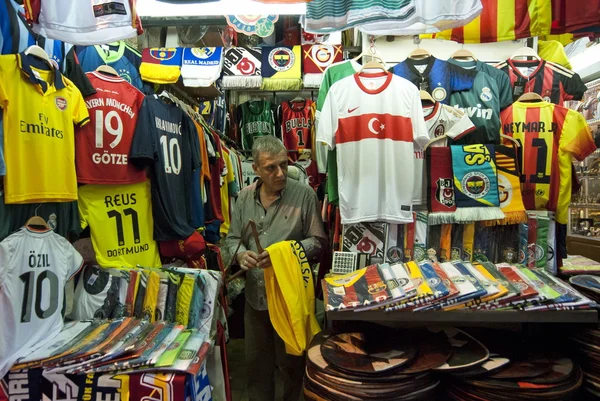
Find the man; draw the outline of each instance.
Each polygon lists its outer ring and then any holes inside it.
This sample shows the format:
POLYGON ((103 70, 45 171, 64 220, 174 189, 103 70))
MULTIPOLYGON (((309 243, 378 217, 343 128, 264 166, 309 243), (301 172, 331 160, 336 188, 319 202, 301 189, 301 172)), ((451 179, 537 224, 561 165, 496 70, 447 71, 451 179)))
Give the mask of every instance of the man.
MULTIPOLYGON (((230 228, 225 244, 231 256, 235 251, 249 219, 256 221, 261 246, 265 248, 280 241, 295 240, 301 242, 309 261, 316 261, 327 242, 317 204, 317 196, 309 186, 287 178, 288 159, 286 150, 281 141, 273 136, 266 136, 255 139, 252 149, 253 168, 259 180, 242 190, 235 205, 230 228)), ((266 401, 275 400, 275 366, 279 367, 283 380, 283 399, 296 401, 300 395, 304 370, 304 358, 286 354, 284 342, 276 333, 270 321, 267 302, 263 270, 271 267, 270 257, 266 251, 259 255, 250 228, 244 234, 241 247, 235 257, 240 266, 246 271, 245 344, 249 401, 266 401)))

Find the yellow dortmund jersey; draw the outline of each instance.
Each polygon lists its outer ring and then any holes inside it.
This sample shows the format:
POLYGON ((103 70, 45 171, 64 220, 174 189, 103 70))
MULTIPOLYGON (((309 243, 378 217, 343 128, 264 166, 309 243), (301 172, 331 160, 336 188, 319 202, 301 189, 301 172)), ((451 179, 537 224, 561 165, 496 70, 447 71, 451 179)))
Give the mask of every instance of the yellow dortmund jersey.
POLYGON ((516 102, 501 113, 502 133, 516 139, 519 143, 519 164, 523 202, 527 210, 548 210, 556 212, 556 222, 567 225, 572 183, 572 157, 580 161, 592 153, 596 148, 590 129, 582 115, 572 110, 547 102, 538 102, 532 103, 516 102))
POLYGON ((74 84, 57 71, 43 70, 49 66, 33 56, 19 55, 0 56, 0 106, 3 110, 4 136, 4 150, 6 166, 5 189, 5 203, 65 202, 77 200, 77 186, 75 164, 75 147, 74 124, 83 125, 89 121, 89 115, 81 94, 74 84))
POLYGON ((230 187, 235 180, 232 163, 230 157, 229 152, 224 149, 222 155, 224 159, 227 171, 226 176, 223 176, 224 182, 220 189, 221 195, 221 203, 222 213, 224 221, 221 225, 220 230, 221 234, 227 235, 230 225, 231 220, 230 215, 230 196, 229 191, 230 187))
POLYGON ((153 221, 151 203, 150 182, 145 182, 127 185, 84 185, 79 188, 79 199, 78 203, 82 229, 90 226, 92 243, 95 251, 98 264, 104 267, 134 267, 139 264, 148 267, 161 267, 157 244, 153 239, 153 221))

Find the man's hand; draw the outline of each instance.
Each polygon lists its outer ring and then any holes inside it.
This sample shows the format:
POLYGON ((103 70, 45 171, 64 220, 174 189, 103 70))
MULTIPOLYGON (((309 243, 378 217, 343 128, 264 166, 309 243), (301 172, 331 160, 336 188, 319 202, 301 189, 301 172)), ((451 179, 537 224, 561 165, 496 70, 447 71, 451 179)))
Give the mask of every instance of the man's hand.
POLYGON ((240 266, 243 270, 247 270, 251 269, 256 268, 258 263, 261 257, 256 253, 252 251, 246 251, 239 253, 236 257, 238 262, 240 266))
POLYGON ((259 255, 258 256, 258 262, 257 267, 263 269, 267 268, 272 267, 271 259, 269 253, 265 251, 259 255))

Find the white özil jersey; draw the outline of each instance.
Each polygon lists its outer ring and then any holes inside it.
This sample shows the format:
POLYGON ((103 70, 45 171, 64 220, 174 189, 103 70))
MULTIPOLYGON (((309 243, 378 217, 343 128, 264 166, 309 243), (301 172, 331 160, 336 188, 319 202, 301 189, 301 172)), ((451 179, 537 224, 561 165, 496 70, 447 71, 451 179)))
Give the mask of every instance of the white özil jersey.
MULTIPOLYGON (((425 121, 429 135, 429 140, 435 139, 444 135, 455 140, 459 139, 472 132, 476 129, 466 113, 442 103, 437 102, 432 106, 424 109, 425 121)), ((413 191, 413 205, 425 205, 427 201, 427 177, 424 148, 415 146, 415 185, 413 191)), ((431 144, 430 146, 447 146, 447 140, 443 139, 431 144)))
POLYGON ((18 358, 28 354, 52 340, 63 328, 63 319, 61 313, 63 305, 65 284, 82 266, 83 260, 81 256, 67 240, 51 230, 39 232, 23 227, 0 243, 0 378, 4 376, 18 358))
POLYGON ((414 176, 414 142, 424 147, 429 138, 425 124, 418 89, 404 78, 386 72, 371 74, 353 74, 333 84, 326 99, 320 115, 317 136, 317 140, 337 149, 338 182, 341 219, 343 224, 378 221, 394 223, 412 223, 412 199, 414 176))
POLYGON ((135 1, 127 0, 80 0, 68 2, 61 0, 41 0, 41 5, 38 23, 33 23, 33 31, 45 37, 59 40, 76 45, 99 45, 137 36, 135 8, 135 1))

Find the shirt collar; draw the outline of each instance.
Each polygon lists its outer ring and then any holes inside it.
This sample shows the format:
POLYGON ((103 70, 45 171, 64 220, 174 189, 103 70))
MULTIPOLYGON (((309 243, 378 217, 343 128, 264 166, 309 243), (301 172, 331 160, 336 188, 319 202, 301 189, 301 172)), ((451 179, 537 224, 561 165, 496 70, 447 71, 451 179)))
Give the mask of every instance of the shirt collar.
MULTIPOLYGON (((263 183, 263 182, 259 177, 256 182, 256 185, 254 189, 254 197, 257 202, 260 202, 259 196, 260 192, 260 187, 263 183)), ((285 188, 281 190, 280 194, 278 198, 279 199, 281 199, 284 195, 287 188, 287 185, 289 185, 289 179, 288 181, 285 188)))
MULTIPOLYGON (((44 92, 46 92, 48 88, 48 82, 37 78, 32 69, 32 66, 42 69, 47 69, 48 65, 44 61, 38 60, 35 56, 27 55, 23 52, 17 55, 18 64, 21 69, 28 77, 32 84, 39 84, 44 92)), ((65 87, 62 74, 55 65, 53 69, 54 75, 54 86, 56 90, 64 89, 65 87)))

